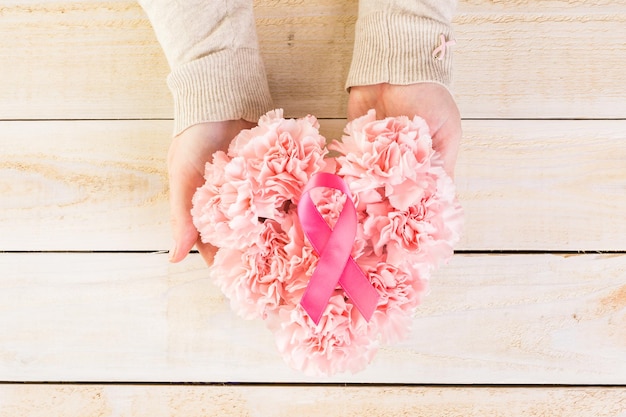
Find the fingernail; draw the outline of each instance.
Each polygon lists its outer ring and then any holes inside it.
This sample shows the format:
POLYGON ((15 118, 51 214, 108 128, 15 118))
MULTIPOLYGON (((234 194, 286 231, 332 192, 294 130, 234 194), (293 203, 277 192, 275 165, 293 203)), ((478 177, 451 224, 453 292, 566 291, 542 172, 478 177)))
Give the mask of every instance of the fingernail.
POLYGON ((173 244, 169 252, 169 261, 172 262, 176 255, 177 246, 176 242, 173 242, 173 244))

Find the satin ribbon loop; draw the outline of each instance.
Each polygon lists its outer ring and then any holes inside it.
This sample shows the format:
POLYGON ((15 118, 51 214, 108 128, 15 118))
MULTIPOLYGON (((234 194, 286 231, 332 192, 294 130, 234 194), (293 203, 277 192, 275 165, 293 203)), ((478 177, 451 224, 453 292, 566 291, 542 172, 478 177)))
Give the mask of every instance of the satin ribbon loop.
POLYGON ((351 256, 351 252, 357 229, 357 214, 348 186, 339 176, 328 173, 319 173, 313 176, 305 188, 298 205, 298 216, 303 230, 319 257, 317 266, 311 277, 300 303, 312 320, 318 324, 336 287, 340 285, 365 319, 369 321, 376 308, 379 298, 379 294, 369 281, 367 277, 351 256), (318 187, 331 188, 337 190, 345 194, 347 198, 335 226, 331 229, 317 209, 310 195, 311 190, 318 187))

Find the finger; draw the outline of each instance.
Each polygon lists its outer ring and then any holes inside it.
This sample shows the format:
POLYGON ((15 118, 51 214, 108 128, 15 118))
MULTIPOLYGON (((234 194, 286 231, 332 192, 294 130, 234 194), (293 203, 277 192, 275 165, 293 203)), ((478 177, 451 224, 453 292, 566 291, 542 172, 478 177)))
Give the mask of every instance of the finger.
POLYGON ((210 266, 213 264, 214 258, 217 251, 217 248, 207 243, 203 243, 199 238, 196 243, 196 247, 207 265, 210 266))
POLYGON ((171 169, 169 178, 170 190, 171 227, 174 240, 174 245, 170 251, 170 262, 176 263, 184 259, 198 239, 198 232, 193 223, 191 213, 192 203, 192 199, 196 189, 202 185, 202 176, 198 177, 196 182, 189 182, 192 176, 186 175, 182 170, 171 169))
POLYGON ((172 182, 170 189, 171 225, 174 240, 174 246, 170 251, 169 258, 170 262, 176 263, 184 259, 198 239, 198 233, 193 223, 190 212, 191 208, 191 200, 193 195, 183 190, 181 186, 172 182))
POLYGON ((462 130, 460 120, 452 119, 446 122, 437 130, 433 136, 433 148, 442 155, 443 161, 444 169, 450 177, 454 179, 455 170, 462 134, 462 130))
POLYGON ((374 109, 378 118, 384 117, 385 112, 380 99, 383 89, 383 84, 376 84, 378 85, 358 86, 351 87, 348 99, 347 114, 348 123, 353 120, 366 114, 370 109, 374 109))

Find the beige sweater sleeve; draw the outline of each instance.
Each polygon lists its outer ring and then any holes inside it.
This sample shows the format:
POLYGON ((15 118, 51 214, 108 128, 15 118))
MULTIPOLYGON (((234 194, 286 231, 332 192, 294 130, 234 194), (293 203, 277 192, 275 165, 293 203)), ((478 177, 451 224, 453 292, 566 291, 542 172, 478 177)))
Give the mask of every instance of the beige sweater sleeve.
POLYGON ((354 51, 346 87, 384 83, 404 85, 420 82, 434 82, 449 86, 451 78, 452 55, 448 46, 442 60, 433 57, 433 52, 441 45, 441 34, 448 41, 452 39, 451 22, 456 6, 456 0, 359 0, 359 14, 356 26, 354 51))
POLYGON ((243 119, 254 122, 263 114, 272 108, 272 104, 265 71, 260 55, 251 0, 139 0, 150 20, 171 68, 167 81, 174 100, 175 136, 191 125, 203 122, 243 119))

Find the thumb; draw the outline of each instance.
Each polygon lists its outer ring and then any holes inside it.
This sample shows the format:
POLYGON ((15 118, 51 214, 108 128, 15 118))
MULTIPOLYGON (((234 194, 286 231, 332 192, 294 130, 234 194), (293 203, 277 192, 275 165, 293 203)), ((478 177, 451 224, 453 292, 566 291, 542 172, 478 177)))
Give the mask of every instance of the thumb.
POLYGON ((443 167, 447 174, 454 180, 455 176, 455 168, 459 149, 460 135, 455 132, 446 135, 446 132, 433 136, 433 147, 439 153, 443 160, 443 167))
POLYGON ((169 253, 169 260, 174 263, 179 262, 185 258, 198 239, 198 233, 193 223, 190 211, 191 209, 191 201, 192 195, 188 195, 180 190, 176 190, 177 186, 171 185, 170 191, 171 225, 174 243, 169 253))
POLYGON ((196 243, 196 247, 207 265, 210 266, 213 264, 214 258, 217 251, 217 248, 207 243, 203 243, 199 238, 196 243))
POLYGON ((455 168, 459 151, 462 134, 462 129, 461 120, 457 110, 453 117, 448 118, 434 133, 432 137, 433 141, 433 148, 441 154, 443 160, 444 169, 453 180, 455 175, 455 168))
POLYGON ((202 176, 191 175, 183 170, 178 170, 174 169, 169 171, 171 226, 174 242, 169 254, 169 260, 174 263, 179 262, 185 258, 198 239, 199 234, 193 223, 191 213, 192 203, 192 199, 197 187, 201 186, 203 180, 202 176))
POLYGON ((193 196, 197 187, 194 185, 186 187, 184 182, 176 181, 176 175, 174 175, 170 181, 170 194, 171 220, 172 232, 175 240, 174 245, 169 254, 169 260, 174 263, 182 261, 188 254, 195 244, 197 248, 207 265, 211 266, 217 248, 207 243, 203 243, 195 226, 191 214, 192 202, 193 196))

